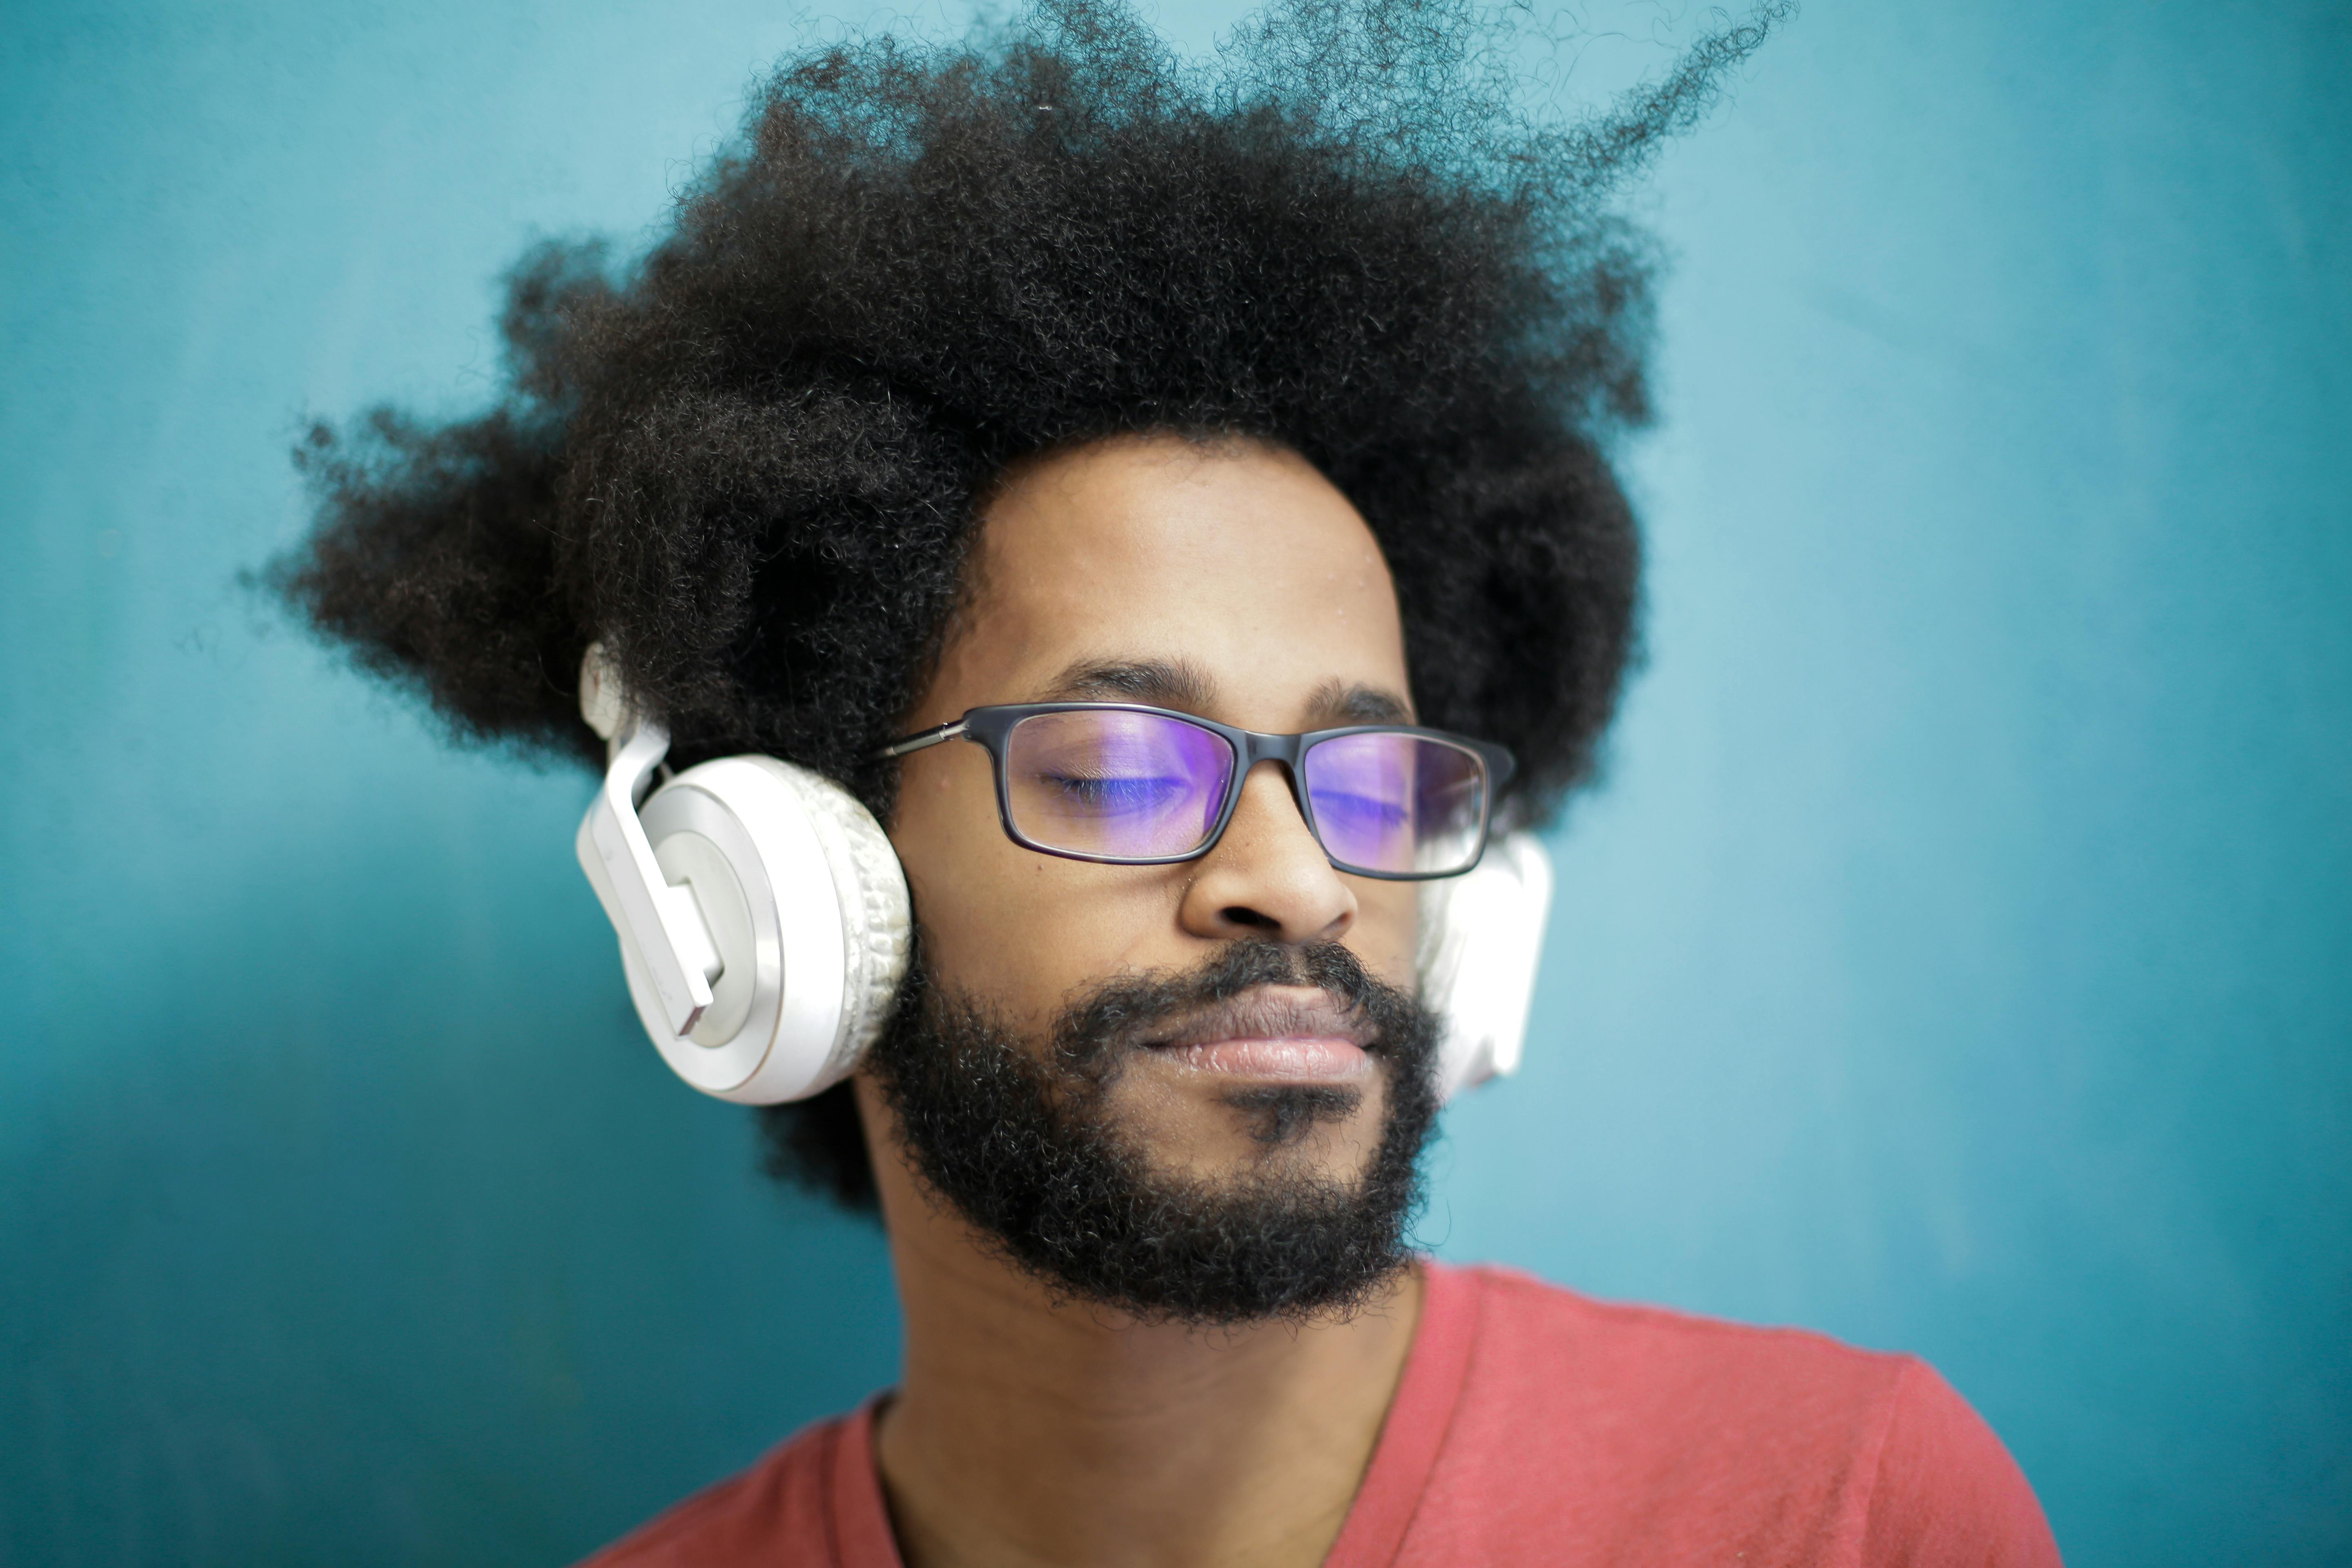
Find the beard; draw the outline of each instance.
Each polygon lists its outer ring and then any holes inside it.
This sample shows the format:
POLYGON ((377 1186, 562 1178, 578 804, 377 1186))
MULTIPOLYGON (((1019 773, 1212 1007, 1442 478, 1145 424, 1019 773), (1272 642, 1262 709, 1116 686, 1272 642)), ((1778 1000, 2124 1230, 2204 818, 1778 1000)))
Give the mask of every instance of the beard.
POLYGON ((866 1058, 919 1173, 1005 1259, 1062 1294, 1118 1310, 1140 1321, 1215 1326, 1350 1311, 1361 1306, 1408 1261, 1407 1231, 1423 1198, 1419 1160, 1438 1110, 1433 1071, 1439 1021, 1412 996, 1368 974, 1352 953, 1334 942, 1292 947, 1239 940, 1190 972, 1114 977, 1073 1000, 1039 1050, 974 1000, 950 993, 929 977, 919 952, 891 1021, 866 1058), (1357 1087, 1307 1084, 1237 1086, 1221 1097, 1267 1153, 1254 1168, 1223 1180, 1155 1170, 1148 1151, 1120 1123, 1110 1104, 1114 1087, 1152 1028, 1263 985, 1314 985, 1369 1026, 1366 1047, 1384 1082, 1384 1116, 1368 1166, 1353 1182, 1333 1178, 1276 1157, 1316 1126, 1349 1116, 1362 1100, 1357 1087))

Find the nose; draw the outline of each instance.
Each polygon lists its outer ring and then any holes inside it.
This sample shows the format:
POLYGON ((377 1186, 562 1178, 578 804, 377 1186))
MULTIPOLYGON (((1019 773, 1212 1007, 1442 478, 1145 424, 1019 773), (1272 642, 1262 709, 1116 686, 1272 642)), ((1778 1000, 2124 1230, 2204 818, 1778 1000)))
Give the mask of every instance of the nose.
POLYGON ((1339 940, 1353 925, 1359 910, 1355 893, 1336 870, 1308 828, 1278 763, 1263 762, 1251 771, 1223 837, 1199 863, 1179 915, 1190 933, 1216 940, 1251 937, 1291 944, 1339 940))

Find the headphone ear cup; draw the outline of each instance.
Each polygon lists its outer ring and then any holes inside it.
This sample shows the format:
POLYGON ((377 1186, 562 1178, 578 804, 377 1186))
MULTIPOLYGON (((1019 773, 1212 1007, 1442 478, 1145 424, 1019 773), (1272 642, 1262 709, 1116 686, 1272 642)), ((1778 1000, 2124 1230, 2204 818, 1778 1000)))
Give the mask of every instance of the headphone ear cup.
POLYGON ((1520 1061, 1554 879, 1549 854, 1534 834, 1519 831, 1491 841, 1478 865, 1462 876, 1424 883, 1418 953, 1422 1002, 1441 1017, 1443 1028, 1435 1073, 1441 1100, 1490 1078, 1513 1073, 1520 1061))
POLYGON ((733 1101, 763 1105, 807 1098, 847 1077, 887 1020, 908 958, 912 911, 903 872, 879 824, 849 793, 811 771, 765 756, 738 756, 706 763, 679 773, 647 798, 638 814, 666 881, 690 889, 721 961, 711 1005, 688 1036, 669 1031, 643 962, 625 929, 620 943, 640 1018, 668 1065, 697 1089, 733 1101))

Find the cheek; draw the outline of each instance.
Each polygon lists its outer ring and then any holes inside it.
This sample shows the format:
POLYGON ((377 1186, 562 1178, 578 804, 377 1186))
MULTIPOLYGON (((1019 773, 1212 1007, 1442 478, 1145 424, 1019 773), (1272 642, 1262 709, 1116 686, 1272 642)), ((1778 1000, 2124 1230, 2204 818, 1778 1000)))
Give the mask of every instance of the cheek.
POLYGON ((1159 868, 1102 868, 1040 855, 1010 845, 986 877, 935 888, 928 903, 919 891, 917 904, 937 973, 950 986, 996 1004, 1018 1026, 1034 1033, 1051 1026, 1076 992, 1114 974, 1179 965, 1191 960, 1173 942, 1178 894, 1159 868))
POLYGON ((986 755, 972 747, 972 756, 942 758, 937 768, 908 771, 890 834, 907 872, 929 964, 946 986, 1001 1009, 1016 1026, 1034 1031, 1050 1024, 1072 992, 1112 973, 1187 961, 1168 951, 1186 868, 1117 868, 1065 860, 1014 846, 1001 828, 986 755))
POLYGON ((1358 901, 1358 918, 1346 943, 1372 974, 1391 984, 1408 990, 1417 989, 1416 963, 1422 884, 1348 877, 1358 901))

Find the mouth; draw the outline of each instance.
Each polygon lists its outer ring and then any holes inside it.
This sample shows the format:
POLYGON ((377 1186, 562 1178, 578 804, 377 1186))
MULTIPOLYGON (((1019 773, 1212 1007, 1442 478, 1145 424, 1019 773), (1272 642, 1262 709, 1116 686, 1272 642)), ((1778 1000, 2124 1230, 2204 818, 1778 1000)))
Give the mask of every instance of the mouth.
POLYGON ((1186 1016, 1170 1030, 1147 1037, 1145 1047, 1180 1069, 1239 1080, 1311 1084, 1348 1084, 1368 1078, 1373 1071, 1370 1030, 1358 1014, 1318 988, 1266 986, 1186 1016))

